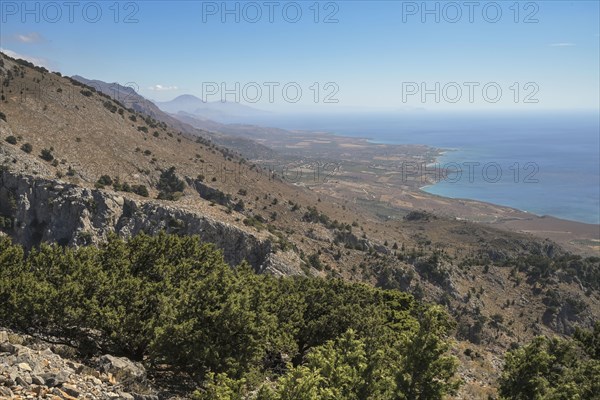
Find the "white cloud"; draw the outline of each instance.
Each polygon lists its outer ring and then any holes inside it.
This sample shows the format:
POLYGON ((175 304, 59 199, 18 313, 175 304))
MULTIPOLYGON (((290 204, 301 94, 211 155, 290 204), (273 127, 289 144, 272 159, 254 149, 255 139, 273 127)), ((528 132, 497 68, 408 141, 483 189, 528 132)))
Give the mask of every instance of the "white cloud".
POLYGON ((52 69, 50 66, 50 62, 47 60, 43 58, 34 57, 21 54, 8 49, 0 48, 0 51, 4 53, 8 56, 17 59, 23 59, 32 63, 38 66, 40 66, 44 67, 48 69, 52 69))
POLYGON ((35 32, 29 32, 31 33, 23 34, 16 34, 13 36, 14 40, 15 40, 21 43, 25 43, 29 44, 36 43, 42 43, 46 41, 39 33, 35 32))
POLYGON ((569 42, 558 42, 560 43, 556 43, 550 44, 550 47, 572 47, 576 46, 576 44, 569 42))
POLYGON ((173 91, 178 90, 178 87, 176 86, 165 86, 158 84, 155 85, 150 87, 147 89, 154 91, 173 91))

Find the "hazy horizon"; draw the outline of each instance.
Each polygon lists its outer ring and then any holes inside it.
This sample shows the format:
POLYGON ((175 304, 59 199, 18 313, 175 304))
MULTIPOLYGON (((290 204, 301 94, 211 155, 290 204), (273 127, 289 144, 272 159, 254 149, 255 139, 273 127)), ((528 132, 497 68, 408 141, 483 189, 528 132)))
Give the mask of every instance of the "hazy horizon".
POLYGON ((390 2, 386 1, 292 2, 209 2, 201 1, 92 3, 22 3, 5 1, 0 8, 2 25, 0 48, 9 55, 24 58, 65 75, 81 75, 87 78, 133 86, 146 98, 164 102, 187 92, 208 101, 226 100, 250 105, 270 111, 325 110, 371 108, 493 111, 498 110, 542 110, 600 109, 598 90, 600 83, 598 2, 576 1, 495 3, 491 2, 390 2))

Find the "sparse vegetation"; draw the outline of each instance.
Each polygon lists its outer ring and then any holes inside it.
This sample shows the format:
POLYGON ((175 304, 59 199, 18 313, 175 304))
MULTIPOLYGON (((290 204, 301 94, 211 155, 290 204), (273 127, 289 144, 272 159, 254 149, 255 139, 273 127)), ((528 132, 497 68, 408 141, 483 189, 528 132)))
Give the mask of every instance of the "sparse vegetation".
POLYGON ((95 185, 98 188, 104 188, 105 186, 109 186, 113 184, 113 182, 112 178, 108 175, 102 175, 98 180, 95 185))
POLYGON ((43 160, 50 162, 50 161, 54 160, 53 150, 52 146, 49 150, 45 148, 41 151, 40 156, 43 160))
POLYGON ((32 152, 33 150, 33 146, 29 143, 25 143, 21 146, 21 150, 28 154, 32 152))
POLYGON ((260 231, 265 228, 263 223, 266 221, 259 216, 251 216, 249 217, 244 219, 243 221, 244 225, 253 227, 259 231, 260 231))
POLYGON ((132 185, 131 187, 131 191, 136 194, 143 197, 149 197, 149 192, 146 186, 144 185, 132 185))
POLYGON ((118 108, 118 107, 111 101, 108 100, 103 103, 104 107, 108 109, 111 112, 115 114, 118 108))
POLYGON ((175 167, 172 167, 162 172, 159 181, 157 185, 157 189, 159 190, 158 199, 177 201, 183 194, 185 187, 185 183, 176 175, 175 171, 175 167))

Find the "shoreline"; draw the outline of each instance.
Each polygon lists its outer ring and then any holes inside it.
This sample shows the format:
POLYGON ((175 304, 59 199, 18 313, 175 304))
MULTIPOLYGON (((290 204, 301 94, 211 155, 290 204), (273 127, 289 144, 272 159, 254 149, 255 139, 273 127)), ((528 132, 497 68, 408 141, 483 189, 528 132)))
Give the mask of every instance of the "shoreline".
MULTIPOLYGON (((434 150, 435 154, 432 160, 427 160, 426 167, 434 167, 442 164, 441 158, 451 153, 463 150, 461 147, 436 147, 431 145, 418 143, 400 143, 389 141, 382 141, 366 136, 350 136, 340 133, 320 130, 316 131, 312 130, 308 131, 300 130, 296 130, 295 133, 314 135, 323 135, 337 138, 339 140, 359 141, 372 146, 391 146, 395 147, 414 146, 422 146, 434 150)), ((488 201, 470 197, 455 197, 428 192, 425 188, 434 187, 442 181, 430 183, 418 187, 419 192, 430 196, 434 196, 445 199, 459 201, 469 201, 476 202, 494 207, 500 207, 539 218, 552 218, 562 221, 587 225, 596 227, 600 227, 600 221, 597 223, 567 218, 563 216, 548 214, 539 214, 533 211, 491 201, 488 201)), ((432 154, 423 154, 430 156, 432 154)))
MULTIPOLYGON (((533 211, 491 201, 488 201, 470 197, 455 197, 444 194, 433 193, 426 190, 427 188, 431 188, 443 182, 440 179, 440 181, 429 183, 418 188, 419 191, 428 195, 446 199, 461 201, 474 201, 496 207, 501 207, 540 218, 553 218, 564 221, 583 224, 598 227, 600 227, 600 221, 596 223, 594 222, 585 221, 567 218, 563 216, 548 214, 540 214, 533 211)), ((459 148, 434 148, 439 151, 435 157, 433 162, 427 164, 427 167, 433 167, 442 164, 440 158, 452 152, 458 151, 462 150, 459 148)))
POLYGON ((434 186, 436 184, 429 184, 419 188, 419 191, 426 195, 442 199, 459 201, 464 202, 474 202, 493 207, 501 208, 518 213, 523 213, 530 217, 538 218, 542 219, 547 218, 551 218, 560 221, 585 225, 600 228, 600 223, 597 224, 593 223, 563 218, 558 216, 537 214, 533 212, 505 205, 482 200, 463 197, 454 197, 441 195, 422 190, 425 188, 434 186))
POLYGON ((275 151, 274 157, 254 160, 259 163, 288 163, 294 159, 298 165, 309 167, 324 160, 345 166, 336 173, 336 180, 307 182, 307 187, 327 195, 348 201, 364 201, 368 211, 375 216, 385 215, 389 218, 397 218, 409 211, 416 210, 428 211, 443 217, 479 223, 507 231, 531 234, 543 240, 550 239, 569 251, 580 254, 600 255, 600 225, 574 221, 551 216, 541 216, 513 207, 479 200, 454 198, 426 192, 423 188, 438 183, 424 180, 422 175, 404 176, 400 167, 403 162, 422 164, 440 162, 440 158, 452 151, 460 151, 460 148, 438 147, 427 145, 392 143, 377 143, 367 135, 348 135, 321 130, 290 130, 252 126, 226 132, 233 135, 249 138, 275 151))

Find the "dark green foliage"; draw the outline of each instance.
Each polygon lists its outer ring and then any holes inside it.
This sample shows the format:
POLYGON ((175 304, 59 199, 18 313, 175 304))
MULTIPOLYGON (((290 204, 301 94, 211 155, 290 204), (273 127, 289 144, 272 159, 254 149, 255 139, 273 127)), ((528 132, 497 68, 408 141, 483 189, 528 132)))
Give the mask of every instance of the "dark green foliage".
POLYGON ((245 210, 245 205, 242 199, 238 200, 233 207, 234 210, 238 212, 241 212, 245 210))
POLYGON ((113 113, 114 113, 117 111, 118 107, 111 101, 108 100, 103 103, 103 104, 105 108, 106 108, 113 113))
POLYGON ((49 71, 45 68, 40 66, 36 66, 36 65, 28 61, 21 59, 15 59, 15 62, 23 66, 25 66, 35 70, 43 74, 47 73, 49 71))
POLYGON ((52 148, 48 149, 44 149, 41 151, 40 158, 42 158, 44 160, 49 162, 53 160, 54 159, 54 155, 52 154, 53 150, 52 148))
POLYGON ((102 175, 98 180, 95 185, 98 188, 104 188, 105 186, 109 186, 113 184, 113 181, 111 177, 107 175, 102 175))
POLYGON ((81 90, 80 93, 86 97, 91 97, 93 95, 92 91, 88 90, 81 90))
POLYGON ((505 262, 506 266, 515 266, 527 275, 530 282, 536 282, 542 284, 546 284, 554 277, 558 277, 561 281, 569 283, 574 281, 576 277, 583 283, 584 287, 590 288, 596 290, 600 290, 600 258, 596 257, 592 257, 584 258, 578 255, 570 254, 566 254, 559 257, 554 258, 537 255, 528 256, 505 262))
POLYGON ((141 234, 126 242, 112 235, 99 247, 62 248, 43 244, 26 256, 22 247, 12 245, 8 238, 0 238, 0 325, 68 340, 87 355, 108 352, 187 372, 204 381, 204 389, 194 396, 200 399, 243 398, 234 394, 257 392, 260 399, 427 399, 436 400, 454 391, 455 360, 447 355, 447 336, 452 327, 442 308, 422 306, 406 293, 376 289, 367 285, 314 278, 278 278, 257 274, 245 265, 232 268, 225 263, 221 253, 194 237, 162 234, 152 237, 141 234), (264 386, 267 376, 273 383, 264 386))
POLYGON ((14 145, 16 145, 18 141, 16 137, 11 135, 12 136, 9 136, 4 140, 8 143, 14 145))
POLYGON ((13 228, 13 222, 11 218, 0 215, 0 230, 9 230, 13 228))
POLYGON ((232 202, 231 199, 231 195, 225 193, 220 190, 216 189, 211 189, 204 191, 201 197, 209 201, 219 204, 223 205, 230 206, 232 202))
POLYGON ((429 257, 422 259, 415 262, 415 268, 420 275, 424 278, 431 282, 442 286, 446 284, 448 280, 449 274, 447 270, 443 268, 440 264, 439 257, 436 252, 429 257))
POLYGON ((7 119, 7 118, 5 114, 1 112, 0 113, 0 119, 4 120, 6 123, 7 119))
POLYGON ((428 221, 433 217, 430 213, 423 211, 411 211, 406 215, 404 216, 404 220, 409 221, 428 221))
POLYGON ((330 222, 330 221, 329 217, 325 214, 324 213, 320 213, 315 207, 310 207, 309 205, 308 210, 305 214, 304 213, 303 220, 307 222, 320 223, 327 226, 330 222))
POLYGON ((128 192, 132 192, 132 188, 130 184, 126 182, 121 182, 120 178, 116 177, 112 182, 113 190, 118 191, 128 192))
POLYGON ((574 332, 574 337, 587 354, 592 358, 596 360, 600 360, 600 321, 597 321, 594 326, 593 331, 586 330, 579 328, 574 332))
POLYGON ((319 256, 317 253, 313 253, 308 257, 308 261, 309 265, 319 271, 323 270, 323 266, 319 258, 319 256))
POLYGON ((21 150, 25 152, 26 153, 31 153, 33 150, 33 146, 29 143, 25 143, 21 146, 21 150))
MULTIPOLYGON (((320 212, 314 207, 309 206, 302 219, 307 222, 319 223, 330 229, 351 230, 351 226, 349 224, 347 225, 336 220, 331 221, 329 217, 325 214, 320 212)), ((295 205, 293 206, 292 211, 299 209, 299 206, 295 205)), ((276 198, 272 204, 277 204, 276 198)))
POLYGON ((556 400, 563 399, 597 399, 600 392, 600 362, 597 351, 597 345, 592 338, 598 338, 600 331, 600 325, 596 324, 594 332, 580 331, 576 336, 577 340, 549 339, 545 337, 537 337, 529 344, 521 348, 509 352, 506 357, 506 362, 500 382, 500 395, 505 399, 527 400, 532 399, 556 400))
POLYGON ((176 175, 175 171, 175 167, 172 167, 162 172, 158 183, 157 188, 159 191, 158 199, 170 200, 175 201, 179 199, 183 195, 183 191, 185 188, 185 183, 176 175))
POLYGON ((144 185, 132 185, 131 187, 131 191, 136 194, 143 197, 149 197, 149 193, 147 187, 144 185))
POLYGON ((252 216, 248 217, 243 220, 244 225, 253 227, 260 231, 264 228, 263 222, 265 221, 259 216, 252 216))

